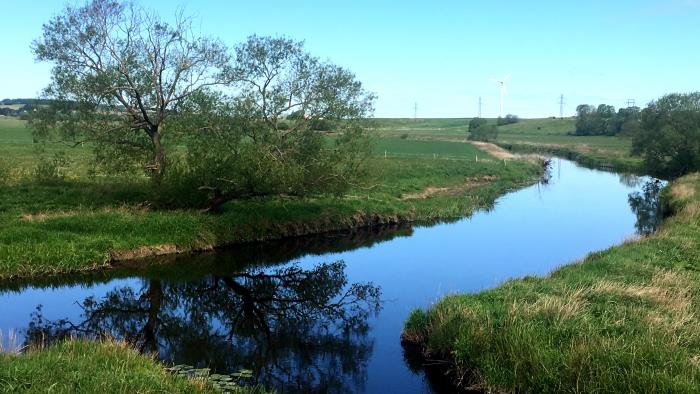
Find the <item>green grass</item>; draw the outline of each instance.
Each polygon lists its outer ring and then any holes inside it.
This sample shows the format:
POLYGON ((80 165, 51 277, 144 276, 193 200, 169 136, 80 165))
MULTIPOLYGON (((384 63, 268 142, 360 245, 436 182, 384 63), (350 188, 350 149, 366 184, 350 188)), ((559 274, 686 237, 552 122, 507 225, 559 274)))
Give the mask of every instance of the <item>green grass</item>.
POLYGON ((416 141, 378 138, 375 150, 376 156, 370 159, 371 178, 341 198, 321 196, 307 199, 270 198, 231 202, 224 207, 223 213, 215 215, 192 210, 155 210, 148 207, 150 189, 146 178, 117 178, 102 174, 89 177, 90 151, 86 148, 68 149, 51 145, 46 150, 65 150, 72 163, 66 171, 67 181, 44 186, 32 180, 32 172, 37 160, 36 148, 26 130, 19 132, 9 126, 0 133, 25 134, 25 143, 0 144, 0 154, 11 167, 12 176, 0 189, 0 279, 18 278, 110 268, 116 260, 158 253, 207 249, 234 243, 265 240, 385 223, 456 218, 469 214, 476 209, 490 206, 497 196, 506 191, 533 181, 541 172, 537 164, 523 161, 500 162, 478 151, 470 144, 439 141, 416 141), (407 195, 438 187, 441 191, 422 199, 403 199, 407 195))
POLYGON ((425 311, 415 310, 406 323, 403 340, 420 344, 431 358, 441 357, 454 363, 458 376, 464 374, 470 378, 465 381, 488 391, 533 393, 586 392, 697 392, 700 384, 700 257, 700 173, 677 179, 663 194, 666 207, 678 212, 655 235, 591 254, 582 262, 562 267, 546 277, 529 277, 510 281, 495 289, 474 294, 447 296, 425 311))
MULTIPOLYGON (((614 168, 627 171, 640 171, 641 158, 631 156, 631 139, 623 137, 595 136, 575 136, 575 118, 545 118, 543 119, 522 119, 517 123, 498 127, 497 144, 517 152, 553 154, 575 160, 582 164, 595 167, 614 168)), ((384 138, 399 138, 403 137, 407 140, 426 140, 456 142, 463 142, 467 140, 469 118, 456 118, 452 119, 419 119, 415 121, 411 119, 378 119, 375 124, 375 132, 384 138)), ((488 119, 488 123, 495 124, 496 119, 488 119)))
POLYGON ((570 158, 583 164, 598 167, 605 167, 631 171, 640 171, 641 159, 630 155, 632 144, 631 138, 613 136, 579 136, 573 135, 575 128, 575 118, 555 119, 548 118, 546 119, 524 119, 517 123, 499 127, 498 144, 522 152, 538 152, 554 154, 570 158))
POLYGON ((377 139, 374 151, 377 155, 382 156, 386 152, 387 156, 441 158, 447 158, 460 159, 474 161, 477 155, 487 158, 479 149, 470 144, 466 143, 426 140, 428 141, 388 138, 377 139))
POLYGON ((31 134, 26 131, 25 122, 17 118, 11 117, 0 117, 0 144, 17 143, 25 144, 32 143, 31 134))
MULTIPOLYGON (((102 392, 127 393, 216 393, 214 387, 202 380, 191 380, 171 374, 149 357, 141 355, 123 343, 111 342, 96 342, 84 340, 69 340, 40 351, 31 351, 24 355, 12 355, 0 353, 0 392, 7 393, 97 393, 102 392)), ((242 389, 241 393, 247 392, 242 389)))

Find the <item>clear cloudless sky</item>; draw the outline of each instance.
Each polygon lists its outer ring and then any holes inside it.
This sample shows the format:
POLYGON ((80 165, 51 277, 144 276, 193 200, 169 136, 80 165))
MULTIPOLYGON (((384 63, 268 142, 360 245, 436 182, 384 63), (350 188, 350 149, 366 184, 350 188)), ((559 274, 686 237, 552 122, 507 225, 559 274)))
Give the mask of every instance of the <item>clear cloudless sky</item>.
MULTIPOLYGON (((574 113, 576 105, 605 103, 620 107, 633 98, 640 107, 666 93, 700 90, 700 0, 478 1, 381 1, 377 0, 331 1, 142 0, 141 4, 168 19, 179 9, 196 17, 201 34, 218 37, 232 47, 250 35, 283 35, 305 41, 310 53, 351 69, 367 88, 378 95, 376 117, 413 117, 416 102, 419 117, 471 117, 477 114, 479 96, 483 101, 483 117, 498 115, 499 87, 489 79, 512 74, 505 102, 505 112, 525 117, 545 117, 559 114, 559 95, 564 94, 566 116, 574 113)), ((61 10, 67 2, 60 0, 0 0, 0 35, 2 39, 0 57, 0 98, 37 97, 50 80, 50 64, 35 63, 29 44, 41 35, 41 25, 61 10)))

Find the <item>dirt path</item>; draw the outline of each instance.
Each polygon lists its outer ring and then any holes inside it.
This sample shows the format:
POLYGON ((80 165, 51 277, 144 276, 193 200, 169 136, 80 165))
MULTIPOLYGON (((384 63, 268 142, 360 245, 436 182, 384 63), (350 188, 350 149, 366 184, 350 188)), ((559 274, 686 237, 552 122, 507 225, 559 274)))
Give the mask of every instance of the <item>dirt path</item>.
POLYGON ((499 159, 508 159, 506 160, 514 159, 518 157, 510 152, 494 144, 486 142, 476 141, 470 141, 471 144, 484 151, 488 153, 492 156, 499 159))
POLYGON ((477 141, 470 141, 463 138, 439 138, 418 136, 412 140, 427 141, 440 141, 462 143, 469 143, 496 158, 501 160, 505 159, 508 160, 520 158, 528 158, 533 155, 523 155, 515 154, 492 143, 477 141))
POLYGON ((405 194, 401 196, 401 200, 426 199, 438 195, 461 195, 470 190, 487 185, 488 184, 498 179, 492 176, 487 175, 480 178, 473 177, 465 179, 466 183, 450 187, 428 187, 421 192, 405 194))

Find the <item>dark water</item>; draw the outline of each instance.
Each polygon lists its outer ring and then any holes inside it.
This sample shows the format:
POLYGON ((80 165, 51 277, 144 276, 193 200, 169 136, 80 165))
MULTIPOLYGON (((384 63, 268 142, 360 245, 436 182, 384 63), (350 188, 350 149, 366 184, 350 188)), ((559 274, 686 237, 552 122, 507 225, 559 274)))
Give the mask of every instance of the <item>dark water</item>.
POLYGON ((663 184, 643 178, 581 168, 568 161, 554 159, 549 181, 501 196, 492 210, 450 223, 419 227, 385 227, 244 246, 197 256, 161 258, 158 265, 138 273, 126 269, 103 274, 42 282, 0 284, 0 328, 7 344, 8 332, 15 333, 17 343, 46 342, 69 335, 94 337, 105 334, 129 340, 144 351, 155 352, 168 363, 184 363, 225 373, 252 368, 256 381, 284 392, 383 392, 400 393, 433 392, 437 386, 406 361, 398 338, 404 321, 413 307, 426 307, 448 293, 475 292, 524 275, 539 275, 633 236, 655 229, 658 190, 663 184))

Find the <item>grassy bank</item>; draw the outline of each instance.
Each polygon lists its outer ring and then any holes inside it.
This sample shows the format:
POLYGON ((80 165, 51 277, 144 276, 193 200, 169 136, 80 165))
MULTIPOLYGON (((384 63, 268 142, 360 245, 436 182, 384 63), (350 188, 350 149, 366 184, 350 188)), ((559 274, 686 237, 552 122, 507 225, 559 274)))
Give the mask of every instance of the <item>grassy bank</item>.
POLYGON ((694 174, 678 179, 666 190, 663 197, 667 209, 676 212, 655 235, 591 254, 583 261, 562 267, 546 277, 529 277, 510 281, 495 289, 475 294, 447 296, 426 311, 415 310, 406 323, 403 340, 418 345, 432 358, 439 357, 454 362, 455 376, 464 378, 463 383, 489 391, 524 392, 697 392, 700 379, 700 259, 697 252, 700 239, 700 174, 694 174))
MULTIPOLYGON (((62 393, 95 393, 108 391, 118 393, 218 393, 213 386, 203 380, 188 379, 171 374, 147 356, 141 355, 123 343, 111 342, 95 342, 83 340, 69 340, 40 351, 32 351, 25 355, 12 355, 0 353, 0 392, 9 393, 37 393, 41 392, 62 393)), ((249 392, 241 389, 241 393, 249 392)))
POLYGON ((371 178, 341 198, 320 196, 308 199, 270 198, 231 202, 225 206, 222 214, 208 214, 193 210, 159 210, 150 208, 148 180, 139 178, 121 178, 90 172, 90 150, 84 146, 71 149, 64 146, 34 144, 28 131, 14 123, 0 129, 0 153, 10 174, 0 188, 0 280, 4 279, 93 270, 112 267, 117 261, 150 255, 208 249, 229 244, 274 239, 379 224, 451 218, 467 215, 479 208, 487 207, 503 192, 533 181, 541 173, 537 163, 518 161, 504 162, 493 158, 469 144, 438 141, 410 141, 399 138, 378 138, 374 157, 370 159, 371 178), (62 169, 66 179, 54 182, 43 182, 33 175, 40 156, 47 157, 64 150, 71 163, 62 169))

